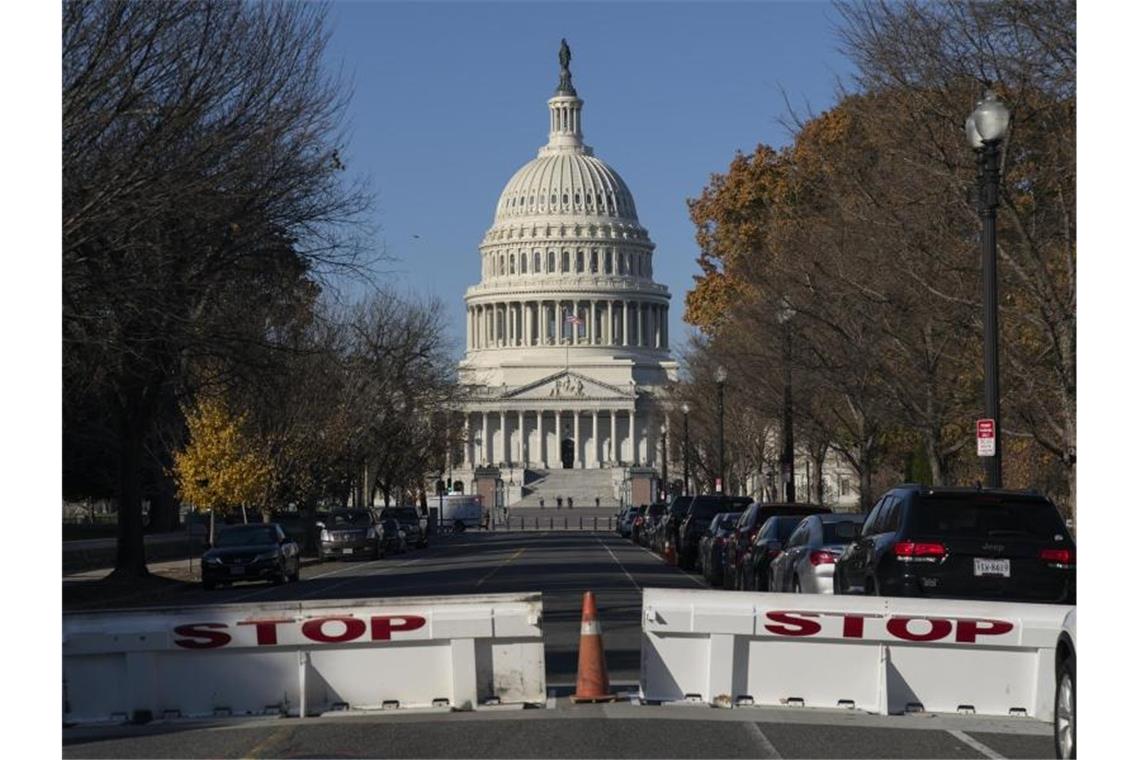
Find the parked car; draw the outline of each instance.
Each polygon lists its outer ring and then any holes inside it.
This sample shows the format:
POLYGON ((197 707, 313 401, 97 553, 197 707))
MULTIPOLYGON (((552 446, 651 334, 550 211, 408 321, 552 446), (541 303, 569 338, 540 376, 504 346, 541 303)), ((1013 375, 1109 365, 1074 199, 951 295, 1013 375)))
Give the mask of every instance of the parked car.
POLYGON ((723 579, 724 548, 728 536, 732 531, 741 513, 737 512, 723 512, 716 515, 706 530, 699 543, 698 560, 698 566, 704 578, 712 585, 719 586, 723 579))
POLYGON ((690 496, 675 496, 669 504, 654 536, 653 550, 665 554, 667 544, 676 547, 680 523, 686 515, 694 497, 690 496))
POLYGON ((668 506, 660 502, 649 505, 648 509, 642 517, 643 522, 636 537, 636 542, 643 546, 649 546, 653 536, 659 526, 668 506))
POLYGON ((338 509, 330 512, 324 521, 318 522, 320 544, 319 555, 321 560, 342 557, 365 557, 371 559, 378 559, 383 555, 382 539, 375 516, 370 509, 338 509))
POLYGON ((299 580, 300 564, 300 549, 296 542, 290 539, 278 523, 257 523, 227 527, 218 533, 215 544, 201 556, 201 575, 203 587, 208 590, 220 585, 243 581, 268 580, 275 584, 299 580))
POLYGON ((779 515, 767 518, 761 525, 741 562, 739 587, 744 590, 758 591, 762 592, 772 590, 769 586, 769 568, 771 563, 779 557, 785 543, 803 519, 802 515, 779 515))
POLYGON ((694 569, 697 557, 700 538, 716 515, 725 512, 743 512, 751 502, 751 498, 715 494, 695 496, 679 529, 679 540, 677 544, 677 565, 683 569, 694 569))
POLYGON ((400 507, 385 507, 380 511, 379 519, 383 521, 388 518, 393 518, 397 520, 405 534, 407 544, 419 548, 425 548, 428 544, 427 532, 422 525, 419 511, 413 506, 402 506, 400 507))
POLYGON ((645 516, 648 512, 649 505, 641 505, 632 511, 632 518, 630 521, 630 527, 629 538, 636 543, 639 539, 640 533, 644 526, 645 516))
POLYGON ((407 534, 402 524, 395 518, 389 517, 380 521, 376 529, 379 539, 379 557, 403 553, 408 549, 409 543, 407 539, 407 534))
MULTIPOLYGON (((764 503, 754 502, 745 509, 726 545, 724 583, 725 588, 740 590, 748 588, 757 588, 755 579, 749 578, 750 583, 745 584, 745 573, 758 570, 753 561, 753 545, 759 532, 767 519, 774 516, 797 516, 801 518, 810 514, 827 513, 830 509, 817 505, 797 503, 764 503)), ((761 568, 766 587, 766 564, 761 568)))
POLYGON ((1054 708, 1054 740, 1056 757, 1066 760, 1076 757, 1076 723, 1077 715, 1076 692, 1076 621, 1077 613, 1075 608, 1067 614, 1063 622, 1056 646, 1055 668, 1056 680, 1054 708))
POLYGON ((947 488, 908 484, 891 489, 876 504, 865 521, 860 537, 852 543, 835 564, 836 593, 893 596, 939 597, 1076 604, 1076 546, 1054 504, 1036 492, 991 489, 947 488))
POLYGON ((617 522, 617 532, 623 538, 629 538, 632 533, 632 523, 638 507, 631 505, 627 505, 619 512, 617 522))
POLYGON ((780 553, 771 561, 769 568, 768 591, 825 594, 833 594, 833 573, 836 560, 859 535, 865 515, 858 513, 854 514, 832 513, 805 517, 801 520, 785 543, 780 553))

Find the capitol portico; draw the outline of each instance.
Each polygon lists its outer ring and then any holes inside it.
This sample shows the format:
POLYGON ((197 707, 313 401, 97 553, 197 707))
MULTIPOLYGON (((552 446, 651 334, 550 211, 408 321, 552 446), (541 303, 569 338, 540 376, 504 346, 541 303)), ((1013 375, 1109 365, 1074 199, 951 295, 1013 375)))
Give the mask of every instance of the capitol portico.
POLYGON ((563 42, 559 84, 549 105, 549 142, 507 182, 496 207, 494 221, 481 242, 481 280, 467 291, 466 354, 459 366, 459 379, 469 392, 462 413, 463 443, 454 454, 453 477, 462 482, 476 478, 476 468, 495 468, 511 486, 503 489, 505 504, 535 503, 544 480, 557 470, 577 470, 580 474, 560 473, 559 488, 574 490, 574 477, 597 493, 601 480, 611 484, 609 504, 616 503, 622 483, 661 463, 662 391, 677 373, 669 352, 669 289, 653 281, 654 243, 639 222, 633 197, 624 180, 583 142, 582 103, 571 81, 569 48, 563 42))

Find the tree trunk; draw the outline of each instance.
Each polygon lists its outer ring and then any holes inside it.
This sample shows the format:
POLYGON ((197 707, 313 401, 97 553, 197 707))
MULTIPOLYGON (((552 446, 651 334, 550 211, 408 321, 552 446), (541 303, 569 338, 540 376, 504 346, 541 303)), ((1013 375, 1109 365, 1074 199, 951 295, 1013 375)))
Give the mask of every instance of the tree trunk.
POLYGON ((145 577, 149 574, 146 564, 143 534, 141 472, 144 454, 144 444, 146 417, 143 413, 141 400, 133 393, 126 403, 121 418, 121 439, 118 487, 118 510, 116 560, 112 575, 122 577, 145 577))
POLYGON ((860 449, 859 456, 860 465, 859 469, 860 485, 860 510, 865 513, 869 512, 874 502, 874 495, 872 491, 872 474, 873 458, 870 444, 865 443, 860 449))
POLYGON ((944 485, 942 464, 940 454, 940 448, 939 431, 934 428, 928 428, 925 436, 925 450, 927 462, 931 475, 931 486, 937 486, 944 485))
POLYGON ((827 450, 825 446, 818 450, 813 450, 811 455, 813 467, 815 472, 815 479, 812 485, 812 495, 814 503, 821 505, 824 503, 824 484, 823 471, 827 450))

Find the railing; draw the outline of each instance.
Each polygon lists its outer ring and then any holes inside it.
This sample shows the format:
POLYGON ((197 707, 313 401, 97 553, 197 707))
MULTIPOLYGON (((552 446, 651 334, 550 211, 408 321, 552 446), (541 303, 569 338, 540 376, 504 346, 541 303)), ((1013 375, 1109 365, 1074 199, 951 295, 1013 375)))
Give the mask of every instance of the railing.
POLYGON ((491 528, 496 531, 603 531, 612 532, 616 525, 616 518, 612 517, 601 518, 597 516, 537 516, 515 515, 499 519, 491 528))

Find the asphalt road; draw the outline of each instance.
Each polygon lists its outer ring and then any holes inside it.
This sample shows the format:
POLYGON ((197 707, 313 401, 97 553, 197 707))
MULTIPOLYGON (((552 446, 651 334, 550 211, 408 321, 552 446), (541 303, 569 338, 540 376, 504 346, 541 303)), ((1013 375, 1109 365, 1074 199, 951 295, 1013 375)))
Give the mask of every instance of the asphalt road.
POLYGON ((547 710, 483 710, 473 713, 415 713, 296 719, 248 719, 63 729, 64 757, 945 757, 1049 757, 1053 751, 1049 725, 1027 720, 925 715, 873 716, 844 711, 818 711, 793 708, 717 710, 691 706, 571 705, 566 698, 575 679, 582 594, 591 589, 597 597, 609 672, 616 691, 635 689, 640 661, 640 590, 645 587, 700 588, 703 580, 664 563, 659 557, 609 532, 470 533, 437 539, 430 548, 375 561, 312 564, 303 568, 300 584, 243 584, 207 592, 199 587, 175 585, 161 604, 175 606, 213 603, 542 591, 547 674, 551 697, 547 710))

